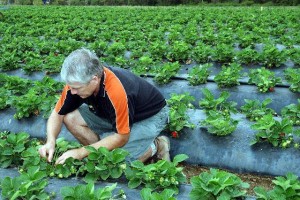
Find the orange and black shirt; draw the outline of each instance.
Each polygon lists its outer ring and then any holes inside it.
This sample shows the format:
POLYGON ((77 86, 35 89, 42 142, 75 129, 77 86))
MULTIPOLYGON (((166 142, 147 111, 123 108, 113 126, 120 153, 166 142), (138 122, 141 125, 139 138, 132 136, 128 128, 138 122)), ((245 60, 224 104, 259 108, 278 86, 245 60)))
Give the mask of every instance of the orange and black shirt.
POLYGON ((63 90, 61 96, 56 105, 55 110, 59 115, 64 115, 75 110, 84 103, 89 105, 90 110, 98 116, 106 119, 111 122, 113 130, 120 134, 126 134, 130 132, 130 128, 133 123, 151 117, 160 111, 166 104, 165 99, 158 89, 140 77, 135 75, 129 71, 121 68, 109 67, 104 67, 104 74, 100 83, 100 90, 96 96, 92 95, 89 98, 83 99, 77 95, 72 95, 70 88, 67 84, 63 90))

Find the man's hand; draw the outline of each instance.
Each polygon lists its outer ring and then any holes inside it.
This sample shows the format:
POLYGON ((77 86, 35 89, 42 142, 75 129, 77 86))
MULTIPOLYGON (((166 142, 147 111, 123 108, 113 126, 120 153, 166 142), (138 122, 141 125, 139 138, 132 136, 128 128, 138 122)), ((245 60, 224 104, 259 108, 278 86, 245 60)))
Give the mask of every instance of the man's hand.
POLYGON ((80 160, 82 159, 88 155, 88 151, 84 148, 79 148, 75 149, 69 150, 64 153, 57 159, 55 164, 64 164, 67 158, 68 159, 70 157, 74 157, 72 158, 80 160))
POLYGON ((41 157, 47 158, 47 161, 50 162, 52 161, 53 156, 55 149, 55 143, 46 143, 46 144, 42 146, 39 150, 39 153, 41 157))

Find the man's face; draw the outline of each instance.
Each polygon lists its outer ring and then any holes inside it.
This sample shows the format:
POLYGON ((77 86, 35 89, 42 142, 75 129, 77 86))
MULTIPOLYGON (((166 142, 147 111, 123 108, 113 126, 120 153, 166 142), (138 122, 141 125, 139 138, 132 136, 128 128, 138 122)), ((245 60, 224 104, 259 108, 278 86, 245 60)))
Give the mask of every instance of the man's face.
POLYGON ((71 90, 71 94, 75 95, 76 94, 82 98, 86 98, 92 95, 92 94, 96 95, 99 89, 99 84, 98 84, 100 80, 99 81, 98 77, 93 77, 93 79, 89 82, 87 84, 79 83, 77 82, 68 84, 71 90))

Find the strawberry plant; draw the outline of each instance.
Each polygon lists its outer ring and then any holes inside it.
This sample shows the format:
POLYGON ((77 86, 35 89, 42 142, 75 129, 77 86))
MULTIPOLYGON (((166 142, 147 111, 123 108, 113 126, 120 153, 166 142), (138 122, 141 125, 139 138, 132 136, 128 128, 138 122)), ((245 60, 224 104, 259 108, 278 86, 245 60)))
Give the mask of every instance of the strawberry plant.
POLYGON ((179 63, 177 62, 173 62, 175 63, 166 63, 162 66, 157 68, 156 70, 156 74, 154 78, 155 81, 159 84, 166 84, 170 82, 171 81, 171 77, 175 76, 180 68, 181 67, 179 63))
POLYGON ((39 107, 40 112, 42 112, 44 118, 48 118, 49 117, 51 113, 54 108, 55 104, 56 101, 57 103, 59 96, 57 95, 53 95, 49 96, 45 98, 44 98, 42 103, 39 107))
POLYGON ((126 49, 125 45, 121 42, 115 42, 110 45, 108 47, 106 52, 107 56, 115 56, 113 57, 119 56, 123 56, 126 49))
POLYGON ((213 55, 213 60, 217 62, 228 63, 232 62, 232 61, 234 57, 234 47, 233 49, 232 45, 222 44, 222 43, 217 45, 213 55))
MULTIPOLYGON (((136 59, 141 57, 145 54, 144 53, 141 49, 133 49, 131 52, 130 56, 132 59, 136 59)), ((135 43, 134 45, 136 45, 135 43)))
POLYGON ((288 51, 288 53, 290 57, 290 58, 294 63, 294 64, 299 66, 300 64, 300 48, 292 48, 292 49, 288 51))
POLYGON ((129 180, 128 185, 129 188, 135 188, 141 185, 152 190, 159 191, 159 190, 168 189, 173 190, 175 194, 178 194, 178 187, 180 183, 186 182, 186 178, 182 171, 184 168, 177 167, 178 163, 183 161, 189 157, 183 154, 179 154, 174 157, 173 162, 171 162, 164 160, 160 160, 155 163, 147 165, 138 160, 134 161, 130 164, 130 167, 126 169, 125 174, 127 179, 129 180))
POLYGON ((47 162, 45 158, 41 158, 38 152, 38 146, 30 146, 30 147, 25 149, 21 154, 22 164, 20 168, 19 166, 19 171, 22 172, 27 171, 30 167, 35 166, 40 167, 38 168, 42 171, 46 171, 46 172, 49 176, 50 172, 50 166, 48 162, 47 162))
POLYGON ((41 71, 43 63, 42 59, 41 58, 39 53, 33 52, 29 51, 31 52, 26 52, 24 56, 28 58, 24 61, 26 61, 22 67, 26 74, 29 74, 35 71, 41 71))
POLYGON ((90 152, 88 156, 84 161, 84 165, 79 168, 80 173, 81 172, 86 172, 85 179, 86 181, 107 180, 109 177, 114 178, 119 178, 123 173, 126 168, 126 166, 125 159, 128 154, 128 152, 122 149, 118 148, 111 151, 110 152, 107 148, 101 147, 97 149, 87 145, 86 149, 90 152))
POLYGON ((244 100, 247 103, 240 107, 241 111, 243 112, 250 121, 257 121, 263 117, 264 116, 268 114, 276 115, 275 111, 273 109, 269 108, 267 108, 267 105, 271 103, 272 101, 269 97, 262 102, 258 101, 260 100, 254 100, 246 99, 244 100))
POLYGON ((56 139, 56 147, 51 164, 47 162, 45 166, 45 159, 36 159, 32 158, 33 155, 34 157, 34 153, 30 151, 31 152, 26 152, 26 154, 24 154, 24 165, 26 160, 30 161, 30 158, 36 162, 40 167, 46 171, 48 176, 52 177, 55 176, 59 178, 66 178, 72 175, 78 175, 79 171, 79 168, 83 166, 83 162, 78 160, 71 157, 67 159, 66 160, 64 164, 55 164, 56 160, 65 152, 68 150, 78 148, 82 146, 82 145, 77 142, 73 142, 67 141, 63 138, 61 137, 56 139))
POLYGON ((7 104, 7 99, 8 101, 9 96, 11 96, 10 91, 8 91, 8 90, 4 88, 0 88, 0 110, 2 110, 10 106, 7 104))
POLYGON ((204 32, 206 33, 200 36, 200 40, 203 41, 204 44, 210 45, 214 46, 212 45, 216 45, 217 41, 217 39, 216 34, 215 34, 213 29, 209 29, 204 32))
POLYGON ((167 58, 171 61, 186 61, 189 57, 190 47, 186 42, 182 41, 174 41, 169 47, 169 52, 168 50, 167 58))
POLYGON ((283 108, 282 107, 281 113, 282 117, 287 118, 290 120, 293 125, 299 126, 300 124, 300 99, 298 99, 298 104, 292 104, 288 105, 283 108))
POLYGON ((259 92, 265 93, 266 92, 273 92, 275 91, 274 87, 275 87, 277 83, 281 83, 281 78, 277 77, 275 77, 275 73, 263 67, 259 69, 254 69, 250 70, 249 78, 248 83, 251 84, 255 84, 258 88, 259 92))
MULTIPOLYGON (((63 40, 59 40, 56 44, 56 49, 54 53, 54 54, 59 53, 57 54, 62 54, 66 56, 70 54, 73 51, 86 45, 85 44, 85 43, 81 41, 76 40, 70 37, 69 36, 69 34, 65 34, 68 36, 68 38, 67 38, 63 40)), ((80 37, 83 35, 78 36, 80 37)), ((56 54, 55 56, 57 56, 56 54)))
POLYGON ((220 88, 227 87, 232 87, 240 84, 238 80, 240 77, 240 72, 242 68, 241 65, 240 65, 236 63, 233 63, 228 66, 223 65, 222 68, 222 70, 215 76, 214 80, 220 88))
POLYGON ((5 51, 1 56, 0 63, 0 67, 1 71, 8 71, 13 70, 19 68, 18 61, 19 61, 19 57, 17 56, 15 51, 11 52, 5 51))
POLYGON ((263 52, 260 53, 260 59, 263 65, 267 66, 269 68, 278 67, 284 63, 286 60, 287 62, 287 55, 285 51, 284 50, 280 51, 277 49, 275 45, 272 44, 268 44, 263 47, 263 52))
POLYGON ((234 38, 233 35, 231 31, 227 31, 226 29, 221 29, 223 30, 219 32, 217 38, 217 39, 219 42, 220 43, 226 44, 229 45, 233 45, 235 41, 234 42, 234 38))
POLYGON ((237 111, 236 107, 237 103, 232 101, 227 101, 230 95, 228 92, 224 91, 220 94, 220 97, 215 99, 211 91, 206 88, 204 88, 203 87, 202 92, 205 98, 199 101, 199 106, 205 110, 207 114, 210 110, 217 111, 223 113, 224 116, 229 116, 230 114, 230 112, 236 113, 237 111))
POLYGON ((288 148, 286 147, 292 146, 291 145, 293 141, 293 134, 299 135, 299 131, 295 131, 293 130, 293 126, 290 120, 286 118, 283 118, 282 121, 278 121, 273 118, 272 114, 269 114, 264 116, 254 124, 252 126, 251 124, 251 129, 259 131, 255 134, 255 139, 251 142, 251 146, 259 142, 267 141, 276 147, 279 146, 283 148, 288 148))
POLYGON ((239 31, 238 33, 239 39, 238 37, 239 46, 242 48, 254 48, 256 43, 259 38, 258 36, 251 32, 239 31))
POLYGON ((81 184, 73 187, 67 186, 62 188, 60 192, 64 200, 71 199, 82 199, 101 200, 107 199, 112 200, 117 200, 126 199, 126 194, 122 191, 117 195, 113 195, 113 191, 116 189, 117 183, 110 185, 112 186, 107 186, 103 188, 101 188, 95 189, 94 183, 92 182, 87 183, 89 184, 83 185, 81 184))
POLYGON ((141 56, 143 57, 139 58, 139 65, 143 66, 145 69, 145 71, 149 71, 151 63, 152 65, 153 63, 153 59, 151 57, 147 56, 141 56))
POLYGON ((284 45, 287 49, 290 49, 294 47, 295 42, 289 34, 284 34, 280 36, 279 36, 278 40, 280 44, 284 45))
POLYGON ((197 23, 195 20, 194 22, 190 22, 187 26, 187 27, 183 32, 183 36, 185 41, 190 44, 192 45, 196 45, 195 44, 199 37, 198 36, 197 27, 197 23))
POLYGON ((204 200, 214 200, 229 199, 233 200, 234 199, 238 199, 242 198, 246 196, 247 188, 249 188, 249 184, 244 182, 237 176, 231 173, 224 171, 216 169, 211 168, 209 172, 202 172, 199 176, 195 176, 191 178, 192 190, 190 193, 190 200, 197 200, 199 199, 204 200))
POLYGON ((136 65, 133 69, 133 71, 137 74, 147 74, 150 70, 151 72, 151 65, 155 64, 154 63, 153 59, 151 57, 147 56, 143 56, 139 58, 139 60, 136 65))
POLYGON ((14 178, 6 177, 1 181, 2 196, 3 198, 12 199, 50 199, 50 196, 44 191, 46 186, 48 185, 48 181, 44 178, 46 178, 46 173, 42 171, 40 171, 38 167, 32 167, 28 169, 28 173, 24 173, 19 176, 14 178))
POLYGON ((207 79, 211 71, 207 70, 211 67, 212 67, 212 64, 205 64, 201 65, 195 66, 189 71, 187 80, 188 80, 190 85, 197 86, 195 85, 205 84, 207 81, 207 79))
POLYGON ((202 43, 198 43, 195 48, 192 49, 192 59, 199 63, 206 63, 212 61, 212 57, 214 50, 209 46, 202 43))
POLYGON ((71 157, 65 160, 64 164, 60 164, 49 166, 46 169, 49 176, 51 177, 55 176, 59 178, 65 178, 69 177, 73 175, 78 175, 80 167, 82 167, 84 163, 85 162, 80 161, 71 157))
POLYGON ((46 74, 53 73, 59 73, 60 71, 60 66, 62 65, 64 58, 65 60, 65 56, 64 54, 60 54, 56 52, 50 52, 50 54, 49 55, 44 57, 43 61, 42 70, 45 71, 46 74))
POLYGON ((177 200, 173 196, 175 192, 173 190, 167 189, 163 190, 161 193, 155 192, 151 192, 151 189, 149 188, 143 188, 140 193, 141 197, 141 200, 160 200, 158 199, 167 200, 177 200))
POLYGON ((4 76, 0 76, 0 82, 4 84, 4 88, 10 93, 14 94, 7 98, 6 102, 6 106, 10 106, 16 109, 16 112, 14 116, 16 119, 20 119, 24 117, 28 117, 32 115, 39 115, 40 112, 43 111, 45 117, 50 116, 49 115, 57 100, 59 96, 59 92, 62 88, 63 84, 52 79, 48 77, 44 77, 41 81, 31 81, 23 79, 16 77, 11 77, 2 75, 4 76))
POLYGON ((189 122, 189 117, 186 113, 186 106, 182 105, 179 105, 177 109, 171 108, 169 112, 169 118, 168 129, 171 133, 171 136, 175 138, 179 137, 180 132, 186 127, 187 128, 194 128, 195 126, 195 125, 189 122))
POLYGON ((293 92, 300 92, 300 70, 298 67, 297 69, 291 68, 286 68, 288 69, 284 70, 284 74, 286 79, 290 85, 289 89, 293 92))
POLYGON ((240 51, 236 52, 236 59, 235 57, 236 62, 242 63, 245 64, 252 64, 257 63, 259 59, 259 55, 257 51, 249 47, 248 47, 244 49, 243 49, 240 51))
POLYGON ((291 173, 287 173, 286 177, 277 177, 272 181, 274 186, 272 190, 267 190, 264 188, 259 186, 254 188, 254 191, 258 200, 263 200, 284 199, 300 199, 300 182, 297 176, 291 173))
POLYGON ((79 143, 75 142, 69 142, 67 141, 63 138, 58 138, 56 141, 56 149, 54 153, 53 159, 51 163, 48 163, 45 158, 41 158, 38 152, 38 146, 40 142, 35 142, 31 139, 31 144, 34 144, 29 148, 28 148, 21 153, 21 158, 23 162, 23 164, 21 168, 22 171, 27 171, 25 170, 32 166, 37 166, 40 170, 45 171, 48 176, 53 177, 55 176, 59 178, 66 178, 72 175, 77 175, 80 167, 83 165, 83 162, 75 159, 71 157, 67 159, 66 160, 64 164, 55 164, 56 161, 58 157, 62 155, 65 151, 72 149, 77 148, 81 146, 79 143))
POLYGON ((174 42, 176 42, 181 38, 181 34, 182 28, 179 24, 175 24, 171 26, 167 36, 168 36, 169 43, 176 41, 174 42))
POLYGON ((189 128, 193 128, 194 126, 195 125, 189 122, 189 117, 186 112, 188 108, 194 108, 194 106, 190 103, 195 100, 193 96, 191 96, 187 93, 179 95, 175 94, 171 94, 171 98, 167 100, 169 107, 170 107, 169 116, 168 130, 171 132, 171 136, 175 138, 179 137, 179 134, 182 129, 186 127, 189 128))
POLYGON ((29 134, 23 132, 15 134, 7 132, 2 132, 0 140, 0 167, 5 168, 10 167, 8 166, 14 165, 16 166, 21 165, 22 162, 21 157, 21 153, 27 148, 29 140, 29 134))
POLYGON ((189 108, 194 108, 194 107, 191 103, 196 99, 188 93, 187 92, 183 94, 178 94, 172 93, 171 96, 167 101, 168 105, 175 110, 178 110, 181 105, 185 106, 185 110, 187 110, 189 108))
POLYGON ((114 57, 113 61, 112 61, 114 65, 116 65, 122 68, 126 68, 128 65, 129 61, 123 56, 116 56, 118 57, 114 57))
POLYGON ((39 108, 41 105, 43 101, 46 97, 46 93, 45 93, 42 95, 33 89, 31 89, 27 94, 19 96, 13 96, 7 101, 10 106, 16 109, 16 113, 14 114, 14 118, 19 119, 23 118, 24 117, 29 117, 32 115, 39 115, 40 111, 39 108))
POLYGON ((26 94, 30 87, 31 88, 33 84, 33 82, 32 81, 15 76, 9 76, 1 73, 0 76, 0 80, 1 88, 3 88, 11 92, 12 94, 17 95, 26 94))
POLYGON ((201 121, 200 124, 206 127, 208 132, 215 135, 220 136, 225 136, 230 134, 235 131, 236 128, 238 123, 238 120, 235 120, 227 116, 224 116, 222 113, 211 110, 207 113, 208 115, 205 120, 201 121))
POLYGON ((58 82, 51 78, 47 76, 45 76, 42 80, 34 82, 34 89, 43 96, 44 95, 46 94, 47 97, 42 99, 44 100, 43 101, 39 108, 43 113, 44 111, 44 117, 48 117, 55 105, 59 97, 61 89, 65 85, 61 82, 58 82))
POLYGON ((50 52, 54 52, 56 49, 55 45, 56 45, 54 41, 48 40, 50 41, 44 40, 39 40, 41 41, 37 42, 36 46, 37 50, 39 53, 39 54, 43 56, 44 55, 49 55, 50 52))
POLYGON ((149 47, 149 51, 151 54, 151 56, 153 59, 160 60, 165 57, 165 53, 167 49, 167 46, 166 46, 164 41, 156 40, 158 41, 155 41, 151 42, 149 47))
POLYGON ((104 41, 99 41, 98 39, 98 41, 91 43, 87 44, 89 45, 89 49, 95 50, 94 51, 97 55, 97 56, 101 57, 104 56, 104 52, 106 51, 107 47, 107 45, 108 43, 104 41))

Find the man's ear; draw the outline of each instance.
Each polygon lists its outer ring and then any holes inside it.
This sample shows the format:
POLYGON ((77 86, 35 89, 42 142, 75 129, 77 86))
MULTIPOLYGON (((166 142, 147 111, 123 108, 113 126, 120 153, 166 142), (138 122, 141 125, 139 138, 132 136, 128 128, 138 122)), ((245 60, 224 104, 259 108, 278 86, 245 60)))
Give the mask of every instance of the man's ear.
POLYGON ((92 77, 92 79, 90 83, 95 86, 99 85, 101 80, 101 78, 99 76, 95 75, 92 77))
POLYGON ((95 75, 92 77, 92 81, 100 82, 100 78, 101 79, 99 76, 95 75))

